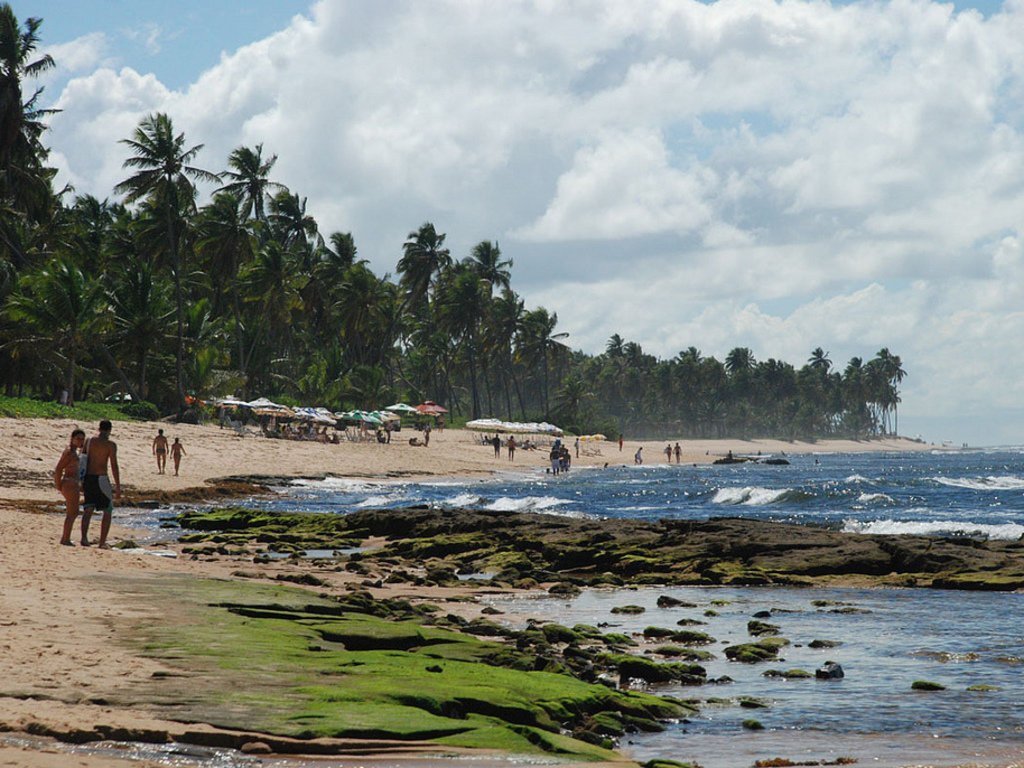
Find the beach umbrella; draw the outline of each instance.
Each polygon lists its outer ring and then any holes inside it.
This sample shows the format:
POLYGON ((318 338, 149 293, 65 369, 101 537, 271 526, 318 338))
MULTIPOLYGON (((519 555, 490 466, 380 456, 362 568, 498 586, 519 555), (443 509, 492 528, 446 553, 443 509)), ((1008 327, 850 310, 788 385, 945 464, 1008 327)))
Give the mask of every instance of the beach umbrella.
POLYGON ((403 403, 398 403, 387 407, 383 410, 398 413, 420 413, 416 407, 403 403))
POLYGON ((465 424, 465 428, 472 430, 497 431, 501 431, 504 424, 502 421, 492 418, 478 419, 470 421, 465 424))
POLYGON ((448 413, 448 410, 432 401, 426 401, 416 407, 416 410, 423 414, 436 415, 446 413, 448 413))

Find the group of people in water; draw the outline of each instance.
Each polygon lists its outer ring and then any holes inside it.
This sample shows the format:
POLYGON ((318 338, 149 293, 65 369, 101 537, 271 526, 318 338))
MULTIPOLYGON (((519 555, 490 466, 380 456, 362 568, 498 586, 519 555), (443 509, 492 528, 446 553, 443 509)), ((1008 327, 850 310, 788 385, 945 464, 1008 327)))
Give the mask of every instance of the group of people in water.
MULTIPOLYGON (((54 471, 54 483, 64 498, 66 511, 60 544, 73 547, 72 536, 75 519, 81 514, 81 546, 91 546, 88 536, 92 516, 96 513, 102 514, 98 547, 106 549, 114 504, 121 497, 120 472, 117 456, 117 444, 111 439, 112 423, 106 419, 99 422, 97 434, 87 439, 84 429, 72 430, 69 444, 63 451, 54 471)), ((172 457, 175 477, 179 474, 180 462, 186 453, 179 437, 170 443, 161 427, 153 441, 152 452, 156 459, 158 474, 165 474, 168 453, 172 457)))

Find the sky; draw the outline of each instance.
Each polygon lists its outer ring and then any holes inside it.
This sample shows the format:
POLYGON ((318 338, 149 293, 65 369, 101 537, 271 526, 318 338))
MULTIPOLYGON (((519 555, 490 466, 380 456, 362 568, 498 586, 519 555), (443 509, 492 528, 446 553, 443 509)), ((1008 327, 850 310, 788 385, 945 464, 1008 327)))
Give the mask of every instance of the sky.
POLYGON ((190 145, 204 144, 196 164, 219 172, 233 148, 260 144, 278 159, 272 176, 302 197, 324 233, 348 231, 377 274, 394 273, 406 236, 428 220, 445 233, 454 258, 463 258, 481 240, 496 241, 513 264, 513 285, 529 306, 554 311, 571 347, 598 354, 615 332, 665 359, 691 346, 722 359, 733 347, 750 347, 757 360, 780 359, 800 367, 821 346, 840 371, 854 355, 867 361, 885 346, 904 361, 898 431, 933 443, 1024 445, 1024 0, 981 2, 770 0, 379 0, 27 1, 12 5, 18 18, 42 17, 41 45, 58 63, 42 80, 44 105, 56 108, 47 138, 60 183, 103 199, 126 177, 124 140, 148 113, 166 112, 190 145))

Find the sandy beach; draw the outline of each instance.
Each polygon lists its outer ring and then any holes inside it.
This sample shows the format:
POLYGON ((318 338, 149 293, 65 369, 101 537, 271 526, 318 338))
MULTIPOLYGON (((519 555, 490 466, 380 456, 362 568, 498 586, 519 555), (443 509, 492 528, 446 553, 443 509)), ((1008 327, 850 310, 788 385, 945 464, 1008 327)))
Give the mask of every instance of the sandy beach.
MULTIPOLYGON (((260 739, 257 735, 230 734, 199 724, 185 724, 161 719, 142 709, 110 703, 139 683, 163 672, 158 663, 131 651, 119 637, 132 623, 160 619, 160 606, 134 601, 126 584, 171 573, 229 578, 236 564, 154 556, 58 545, 63 508, 51 472, 74 426, 94 435, 95 425, 56 420, 0 419, 0 629, 3 681, 0 685, 0 766, 44 767, 73 765, 94 768, 158 765, 157 760, 86 751, 70 753, 66 741, 89 740, 99 732, 117 740, 131 740, 132 732, 164 733, 172 740, 188 732, 194 744, 207 732, 209 743, 237 746, 260 739), (48 739, 49 734, 59 734, 63 741, 48 739)), ((543 467, 547 455, 541 451, 518 451, 512 463, 503 449, 499 459, 475 434, 459 430, 434 431, 429 448, 410 446, 407 438, 420 434, 402 430, 390 444, 344 442, 338 445, 265 439, 211 426, 117 422, 111 437, 118 443, 125 504, 169 494, 205 493, 213 480, 231 477, 331 475, 386 478, 472 474, 543 467), (171 440, 179 437, 187 450, 179 476, 158 474, 151 444, 159 426, 171 440)), ((779 441, 681 441, 683 463, 708 462, 731 451, 735 454, 934 450, 935 446, 899 439, 802 443, 779 441)), ((646 463, 663 463, 665 442, 626 442, 621 451, 615 443, 587 444, 575 465, 632 464, 634 453, 642 444, 646 463)), ((406 766, 427 764, 438 749, 413 744, 400 756, 406 766)), ((111 544, 130 537, 131 531, 118 526, 116 512, 111 544)), ((502 764, 500 757, 482 756, 468 765, 502 764)), ((343 589, 350 574, 339 573, 334 587, 343 589)), ((385 754, 398 745, 380 744, 376 748, 385 754)), ((262 567, 281 570, 295 566, 282 563, 262 567)))

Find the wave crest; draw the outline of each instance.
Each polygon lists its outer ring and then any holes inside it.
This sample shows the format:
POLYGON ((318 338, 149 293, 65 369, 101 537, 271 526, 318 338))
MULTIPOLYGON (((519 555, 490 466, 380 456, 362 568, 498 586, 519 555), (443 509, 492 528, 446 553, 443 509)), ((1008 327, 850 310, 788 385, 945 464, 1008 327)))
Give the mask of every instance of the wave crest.
POLYGON ((987 524, 948 520, 944 521, 900 521, 889 519, 866 521, 848 519, 843 522, 842 531, 851 533, 892 535, 907 534, 923 536, 945 536, 978 537, 995 540, 1019 540, 1024 533, 1024 525, 1012 523, 1000 524, 987 524))

